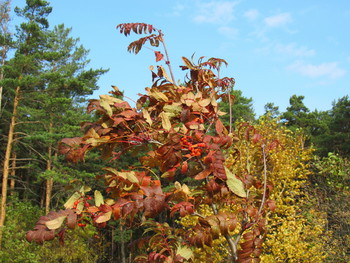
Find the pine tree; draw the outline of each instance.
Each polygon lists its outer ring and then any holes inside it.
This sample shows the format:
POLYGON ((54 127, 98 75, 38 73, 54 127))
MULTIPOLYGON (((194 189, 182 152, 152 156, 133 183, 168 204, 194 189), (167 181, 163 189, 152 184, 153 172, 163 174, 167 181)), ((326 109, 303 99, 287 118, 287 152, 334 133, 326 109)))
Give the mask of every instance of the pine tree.
POLYGON ((17 49, 13 58, 9 61, 4 69, 6 77, 8 81, 4 78, 3 87, 13 92, 14 100, 13 98, 12 113, 8 130, 7 143, 3 165, 3 170, 0 219, 0 247, 2 238, 2 229, 4 225, 6 214, 7 186, 10 167, 10 159, 12 152, 15 134, 15 126, 17 122, 18 106, 23 98, 23 94, 27 94, 32 91, 34 87, 38 85, 40 81, 34 77, 39 70, 40 62, 40 54, 45 44, 44 33, 48 27, 48 23, 46 16, 51 12, 52 8, 48 6, 48 2, 40 0, 27 0, 27 4, 23 9, 15 8, 16 14, 24 18, 26 22, 22 23, 18 29, 18 36, 17 49))

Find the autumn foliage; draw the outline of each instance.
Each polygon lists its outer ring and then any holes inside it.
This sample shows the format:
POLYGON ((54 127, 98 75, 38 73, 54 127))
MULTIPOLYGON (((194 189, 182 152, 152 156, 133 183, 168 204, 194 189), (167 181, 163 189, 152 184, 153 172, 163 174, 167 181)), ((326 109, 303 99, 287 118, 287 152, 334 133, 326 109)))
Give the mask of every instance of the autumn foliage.
POLYGON ((110 220, 120 220, 126 227, 143 229, 142 237, 132 241, 136 250, 132 252, 136 262, 195 262, 195 249, 205 251, 219 240, 223 240, 227 252, 224 261, 247 263, 260 261, 267 222, 266 217, 268 211, 276 207, 270 197, 272 187, 267 178, 266 157, 279 146, 278 141, 265 138, 253 127, 246 124, 235 134, 219 120, 224 113, 219 110, 218 102, 227 97, 234 84, 234 78, 219 78, 220 67, 227 64, 223 59, 200 57, 197 63, 184 57, 181 69, 188 72, 181 85, 175 82, 163 37, 163 33, 149 24, 131 23, 116 26, 126 36, 132 33, 148 35, 131 43, 128 48, 129 52, 138 53, 147 42, 155 48, 163 45, 164 53, 155 50, 156 62, 164 62, 169 69, 170 77, 164 67, 159 65, 151 70, 153 86, 146 88, 146 94, 140 96, 134 109, 128 102, 120 98, 124 95, 115 86, 109 95, 101 95, 99 99, 90 100, 87 111, 94 112, 101 117, 95 123, 82 123, 83 137, 63 139, 60 144, 60 152, 73 162, 83 161, 86 153, 95 149, 100 150, 101 158, 110 160, 110 166, 104 168, 103 175, 97 176, 105 182, 105 193, 95 190, 93 199, 87 194, 93 190, 85 186, 65 203, 65 209, 56 213, 52 212, 39 220, 33 231, 28 231, 27 240, 41 243, 57 235, 63 242, 66 229, 91 223, 97 227, 105 227, 110 220), (259 153, 258 163, 262 176, 255 177, 245 168, 241 171, 233 170, 241 152, 230 153, 238 158, 226 159, 228 149, 232 149, 241 136, 254 145, 259 153), (127 152, 142 154, 139 165, 126 170, 118 170, 118 158, 127 152), (193 226, 186 226, 179 224, 180 220, 188 216, 195 217, 193 226))

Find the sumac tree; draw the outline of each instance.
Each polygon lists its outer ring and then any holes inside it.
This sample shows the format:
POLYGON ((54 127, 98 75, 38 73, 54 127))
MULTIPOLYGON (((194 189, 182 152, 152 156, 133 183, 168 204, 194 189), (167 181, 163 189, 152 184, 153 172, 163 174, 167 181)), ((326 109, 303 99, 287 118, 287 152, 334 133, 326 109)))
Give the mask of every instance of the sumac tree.
MULTIPOLYGON (((104 179, 106 186, 104 198, 100 191, 94 191, 94 199, 86 196, 86 187, 73 195, 65 204, 66 210, 49 214, 39 220, 35 228, 27 233, 27 240, 41 242, 52 238, 56 235, 63 239, 66 227, 72 228, 90 223, 98 227, 105 227, 110 220, 119 220, 126 227, 143 230, 143 237, 133 241, 133 248, 137 248, 135 262, 192 262, 195 248, 206 250, 216 240, 222 237, 229 252, 226 262, 258 262, 266 223, 264 218, 269 207, 267 181, 265 177, 259 181, 261 185, 257 194, 248 193, 249 181, 236 177, 225 164, 225 152, 238 138, 225 127, 219 118, 224 113, 219 110, 218 101, 228 95, 234 84, 234 78, 219 78, 220 66, 228 64, 222 59, 200 57, 197 63, 183 57, 184 64, 181 69, 188 72, 181 85, 175 82, 162 32, 151 25, 140 23, 129 23, 116 26, 126 36, 132 33, 147 35, 129 44, 129 52, 138 53, 147 42, 156 49, 162 44, 165 53, 155 50, 156 62, 164 62, 169 69, 170 77, 163 66, 152 67, 152 86, 146 89, 146 94, 140 96, 134 109, 128 102, 118 98, 123 94, 114 86, 111 95, 101 95, 99 99, 90 100, 88 111, 97 113, 100 117, 97 122, 81 124, 85 134, 81 137, 63 139, 60 143, 60 152, 73 162, 82 161, 86 152, 95 149, 101 150, 101 158, 111 160, 110 167, 104 167, 104 174, 98 177, 104 179), (138 166, 134 166, 127 170, 118 170, 118 158, 127 152, 143 153, 138 166), (192 214, 196 219, 194 227, 185 227, 177 223, 178 219, 192 214), (226 210, 222 208, 237 202, 246 203, 241 210, 226 210), (212 215, 201 214, 204 204, 212 210, 212 215), (240 225, 238 233, 234 233, 238 224, 240 225)), ((262 136, 248 125, 244 133, 260 146, 262 157, 274 145, 264 145, 262 136)))

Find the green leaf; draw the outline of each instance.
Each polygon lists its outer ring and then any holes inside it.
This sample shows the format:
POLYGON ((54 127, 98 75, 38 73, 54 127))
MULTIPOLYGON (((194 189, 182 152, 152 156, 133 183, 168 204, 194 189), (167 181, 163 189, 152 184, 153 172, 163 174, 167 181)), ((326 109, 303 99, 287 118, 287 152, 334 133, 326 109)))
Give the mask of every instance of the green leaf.
POLYGON ((98 208, 101 204, 104 204, 104 200, 102 194, 99 192, 101 191, 95 190, 94 195, 95 200, 95 204, 98 208))
POLYGON ((189 247, 185 246, 179 246, 177 249, 176 254, 181 256, 187 260, 188 260, 194 256, 192 251, 189 247))
POLYGON ((57 229, 61 226, 63 222, 66 218, 66 216, 61 216, 59 217, 58 217, 52 220, 45 222, 45 225, 51 230, 57 229))
POLYGON ((236 177, 226 166, 225 169, 225 170, 227 178, 227 182, 226 182, 228 187, 232 192, 240 197, 246 197, 247 195, 244 188, 243 182, 236 177))

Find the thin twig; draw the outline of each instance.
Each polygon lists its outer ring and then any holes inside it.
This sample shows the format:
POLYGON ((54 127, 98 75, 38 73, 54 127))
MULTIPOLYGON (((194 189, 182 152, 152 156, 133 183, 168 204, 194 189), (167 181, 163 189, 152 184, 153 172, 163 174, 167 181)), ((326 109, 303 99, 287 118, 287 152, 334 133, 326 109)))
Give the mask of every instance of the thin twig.
POLYGON ((166 58, 166 63, 169 69, 169 70, 171 77, 172 80, 175 85, 175 79, 172 68, 171 66, 169 57, 166 45, 164 39, 164 35, 161 30, 158 30, 160 34, 160 40, 163 45, 164 50, 166 58))
POLYGON ((232 131, 232 117, 233 119, 232 112, 232 107, 231 92, 231 87, 229 87, 228 92, 229 108, 229 132, 231 135, 232 131))
POLYGON ((267 182, 267 175, 266 158, 265 146, 263 143, 262 147, 263 153, 263 157, 264 173, 264 186, 263 195, 260 207, 258 213, 259 214, 261 214, 263 207, 265 203, 266 198, 267 182))

